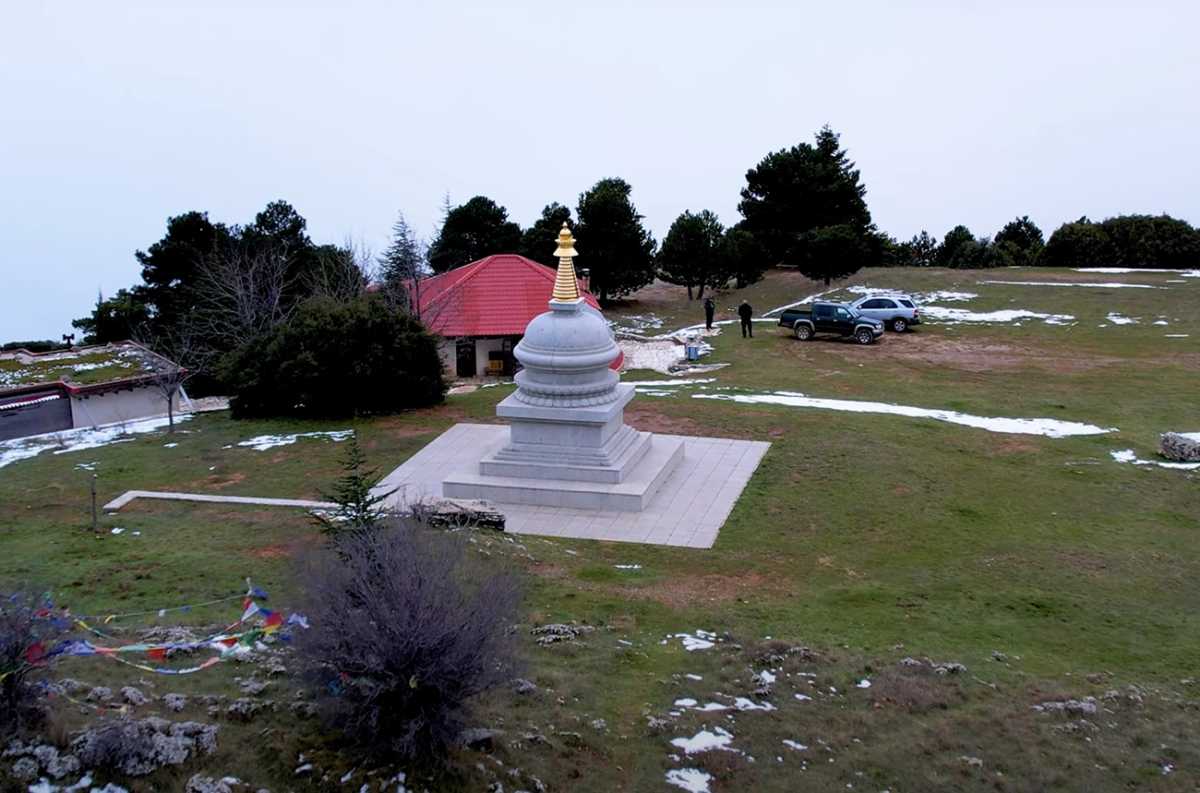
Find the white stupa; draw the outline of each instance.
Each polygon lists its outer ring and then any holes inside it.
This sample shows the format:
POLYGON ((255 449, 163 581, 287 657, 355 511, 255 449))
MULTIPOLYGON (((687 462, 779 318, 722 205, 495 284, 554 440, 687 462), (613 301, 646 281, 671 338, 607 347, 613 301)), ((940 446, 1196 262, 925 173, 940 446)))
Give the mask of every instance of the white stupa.
POLYGON ((577 255, 570 229, 564 224, 558 239, 559 265, 549 311, 533 318, 513 353, 524 368, 516 376, 517 390, 497 405, 497 415, 508 420, 511 429, 504 445, 485 451, 475 471, 456 472, 442 482, 443 495, 455 498, 486 499, 499 502, 627 511, 642 511, 683 456, 683 441, 636 430, 623 422, 624 407, 634 398, 634 386, 621 383, 611 365, 620 352, 601 313, 587 305, 579 291, 572 259, 577 255))

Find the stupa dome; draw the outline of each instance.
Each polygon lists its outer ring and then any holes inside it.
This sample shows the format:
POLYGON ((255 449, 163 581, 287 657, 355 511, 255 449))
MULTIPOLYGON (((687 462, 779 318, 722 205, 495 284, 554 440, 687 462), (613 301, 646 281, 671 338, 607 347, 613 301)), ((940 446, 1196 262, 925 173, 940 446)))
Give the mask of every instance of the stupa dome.
POLYGON ((619 376, 609 367, 619 354, 619 349, 603 316, 585 302, 579 293, 571 260, 576 254, 570 231, 565 224, 559 236, 558 250, 560 266, 550 310, 533 318, 513 353, 524 368, 515 378, 517 386, 516 399, 527 404, 562 407, 600 405, 617 400, 619 376))

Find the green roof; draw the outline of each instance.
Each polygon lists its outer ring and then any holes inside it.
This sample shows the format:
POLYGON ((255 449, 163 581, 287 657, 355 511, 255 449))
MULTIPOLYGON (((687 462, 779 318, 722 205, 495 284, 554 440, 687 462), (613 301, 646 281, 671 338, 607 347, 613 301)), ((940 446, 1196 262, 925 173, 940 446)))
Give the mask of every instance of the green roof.
POLYGON ((37 354, 10 351, 0 353, 0 391, 11 388, 62 381, 78 385, 91 385, 142 376, 151 372, 150 363, 151 355, 137 345, 126 343, 118 343, 109 345, 88 347, 37 354))

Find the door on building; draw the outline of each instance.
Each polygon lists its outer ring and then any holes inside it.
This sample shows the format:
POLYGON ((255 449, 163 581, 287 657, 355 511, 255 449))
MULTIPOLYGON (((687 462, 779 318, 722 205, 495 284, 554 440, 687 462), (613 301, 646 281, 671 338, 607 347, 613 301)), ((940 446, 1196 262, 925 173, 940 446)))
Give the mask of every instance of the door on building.
POLYGON ((457 361, 456 373, 458 377, 475 377, 477 372, 476 355, 476 346, 474 340, 459 340, 456 345, 457 361))

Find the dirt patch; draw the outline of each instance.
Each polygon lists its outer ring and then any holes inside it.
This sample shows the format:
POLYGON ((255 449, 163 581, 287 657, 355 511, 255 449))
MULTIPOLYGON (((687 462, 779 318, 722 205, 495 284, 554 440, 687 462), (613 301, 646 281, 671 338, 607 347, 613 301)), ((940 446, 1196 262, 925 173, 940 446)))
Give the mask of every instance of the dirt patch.
POLYGON ((292 549, 280 544, 256 548, 249 550, 248 555, 255 558, 266 559, 276 559, 288 557, 292 555, 292 549))
POLYGON ((1014 437, 1009 437, 999 441, 993 447, 992 451, 997 454, 1001 455, 1028 454, 1036 453, 1041 451, 1041 447, 1037 444, 1030 441, 1014 437))
POLYGON ((603 587, 608 591, 621 596, 652 600, 674 608, 687 608, 699 603, 720 603, 742 598, 753 598, 760 599, 765 595, 785 595, 788 590, 778 578, 765 576, 758 573, 747 573, 742 575, 730 575, 714 574, 697 576, 675 577, 643 587, 603 587))
POLYGON ((625 422, 638 430, 666 434, 688 435, 696 436, 705 434, 706 427, 701 427, 700 423, 690 418, 669 416, 653 408, 634 401, 625 411, 625 422))
POLYGON ((919 363, 935 368, 948 368, 969 372, 989 372, 1033 369, 1057 373, 1085 372, 1105 367, 1128 364, 1128 360, 1116 357, 1080 354, 1078 350, 1060 347, 1048 349, 994 342, 984 338, 968 339, 952 339, 939 334, 915 332, 906 334, 888 334, 884 341, 890 359, 908 363, 919 363))
POLYGON ((570 568, 554 564, 540 563, 529 567, 530 572, 540 577, 561 582, 571 579, 571 583, 581 590, 597 592, 624 599, 632 598, 655 601, 674 608, 685 608, 700 603, 721 603, 740 598, 761 598, 765 595, 784 596, 790 591, 777 576, 769 576, 758 573, 735 575, 714 574, 690 576, 673 576, 667 580, 640 586, 634 586, 582 581, 574 578, 570 568))
POLYGON ((1073 570, 1084 573, 1090 576, 1099 576, 1108 570, 1108 560, 1101 556, 1083 551, 1059 552, 1056 556, 1059 563, 1073 570))

